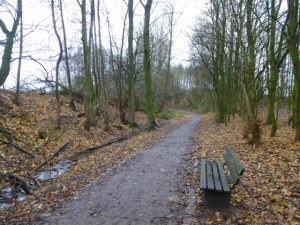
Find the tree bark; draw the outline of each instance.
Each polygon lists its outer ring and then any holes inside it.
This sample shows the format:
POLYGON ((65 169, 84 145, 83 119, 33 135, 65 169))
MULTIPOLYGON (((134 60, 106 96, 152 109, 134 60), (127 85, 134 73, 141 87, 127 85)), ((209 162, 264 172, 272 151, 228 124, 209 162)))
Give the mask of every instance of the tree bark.
POLYGON ((128 123, 133 126, 135 126, 136 125, 135 120, 135 89, 134 68, 134 64, 133 45, 133 31, 134 27, 133 24, 133 4, 134 0, 128 0, 128 6, 129 22, 128 41, 128 45, 129 65, 129 71, 128 75, 129 93, 128 112, 128 123))
POLYGON ((22 5, 22 1, 20 1, 21 12, 20 19, 20 47, 18 67, 17 78, 17 84, 15 97, 14 101, 16 105, 19 105, 19 99, 20 83, 21 65, 22 60, 23 44, 23 16, 22 5))
POLYGON ((126 20, 128 12, 127 10, 127 12, 124 19, 122 37, 122 41, 120 55, 118 69, 118 76, 116 79, 116 86, 118 98, 119 104, 119 108, 120 118, 121 122, 125 122, 126 121, 124 109, 124 105, 122 95, 122 70, 123 52, 124 44, 125 32, 126 24, 126 20))
POLYGON ((56 36, 58 41, 60 50, 59 55, 59 57, 56 63, 56 79, 55 90, 57 109, 57 120, 56 129, 59 130, 61 129, 61 125, 60 110, 60 102, 59 89, 58 91, 59 85, 58 86, 59 79, 59 68, 62 57, 63 52, 62 43, 59 35, 57 30, 55 17, 54 6, 54 0, 51 0, 52 19, 53 24, 55 33, 56 36))
POLYGON ((101 71, 102 87, 102 91, 104 103, 104 122, 105 126, 104 129, 107 130, 109 129, 108 120, 108 108, 106 92, 105 83, 105 65, 103 52, 102 47, 101 37, 100 20, 100 1, 98 0, 97 12, 98 18, 98 27, 99 45, 99 49, 101 61, 101 71))
POLYGON ((76 107, 74 103, 73 90, 71 80, 70 70, 69 65, 69 59, 68 55, 67 42, 65 26, 64 22, 62 6, 62 1, 60 0, 60 7, 61 19, 63 31, 64 44, 65 60, 66 67, 67 73, 67 77, 69 93, 69 107, 74 111, 76 111, 76 107))
POLYGON ((147 1, 146 5, 143 4, 141 0, 140 1, 144 8, 144 38, 144 68, 145 84, 147 112, 147 116, 148 132, 150 132, 154 127, 155 129, 154 107, 153 102, 152 85, 151 70, 150 47, 150 39, 149 41, 150 32, 149 28, 150 24, 150 16, 151 8, 153 0, 147 0, 147 1))
POLYGON ((300 68, 299 47, 299 38, 300 34, 299 32, 300 20, 300 16, 298 15, 299 5, 299 1, 297 0, 288 0, 288 35, 288 45, 290 57, 293 65, 294 82, 295 92, 295 103, 294 101, 295 107, 294 118, 293 118, 295 122, 295 139, 296 141, 300 141, 300 68))
POLYGON ((9 74, 12 54, 12 50, 14 42, 14 39, 16 35, 17 29, 21 15, 22 11, 22 0, 18 0, 18 6, 16 19, 14 21, 11 32, 8 30, 5 25, 1 18, 0 19, 0 25, 1 29, 6 36, 6 41, 2 58, 2 61, 0 71, 0 86, 2 86, 6 80, 9 74))
POLYGON ((84 95, 85 111, 86 120, 84 126, 85 131, 89 131, 91 127, 95 120, 96 108, 96 103, 95 98, 93 81, 91 73, 90 57, 91 51, 90 52, 91 47, 91 43, 93 24, 95 12, 94 11, 94 0, 92 0, 91 5, 91 18, 89 34, 89 41, 87 38, 87 32, 86 9, 86 0, 82 0, 82 1, 81 5, 78 0, 77 1, 81 9, 82 19, 82 39, 84 56, 85 78, 85 83, 84 87, 85 91, 84 95))

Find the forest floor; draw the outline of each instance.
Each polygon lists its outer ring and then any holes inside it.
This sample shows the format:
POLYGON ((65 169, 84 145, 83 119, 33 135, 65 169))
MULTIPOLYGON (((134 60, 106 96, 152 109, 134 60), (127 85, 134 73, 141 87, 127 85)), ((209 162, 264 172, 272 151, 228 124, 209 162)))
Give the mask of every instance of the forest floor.
POLYGON ((204 115, 193 137, 193 148, 194 154, 190 155, 190 160, 201 162, 201 158, 216 159, 223 161, 223 153, 226 146, 230 146, 232 150, 245 168, 245 172, 240 179, 240 184, 233 189, 231 200, 231 206, 228 210, 208 209, 205 203, 204 192, 200 190, 200 169, 194 173, 186 176, 186 181, 191 187, 195 187, 198 204, 196 210, 193 214, 194 218, 190 220, 190 224, 300 224, 300 143, 294 141, 295 131, 287 124, 288 118, 288 114, 286 110, 282 109, 279 113, 279 117, 278 128, 276 137, 270 137, 271 125, 264 125, 263 123, 266 119, 267 114, 265 109, 260 110, 259 117, 261 121, 260 128, 262 132, 262 138, 260 143, 255 145, 251 144, 241 136, 245 124, 242 118, 238 117, 228 123, 227 127, 223 124, 215 122, 216 115, 212 112, 204 115))
MULTIPOLYGON (((63 97, 62 112, 63 124, 62 131, 55 131, 55 99, 50 95, 38 95, 34 93, 21 93, 22 106, 15 106, 12 102, 13 92, 6 91, 1 93, 0 125, 13 134, 20 140, 14 142, 36 156, 33 158, 4 143, 0 143, 0 181, 3 187, 11 182, 4 174, 15 174, 32 181, 30 171, 50 156, 60 147, 70 139, 70 143, 63 152, 40 170, 51 170, 52 166, 71 159, 73 164, 66 173, 52 179, 40 180, 43 187, 22 201, 13 201, 10 207, 0 211, 0 224, 8 224, 69 223, 72 217, 77 214, 93 224, 186 224, 300 224, 300 185, 299 180, 300 142, 294 142, 294 130, 287 125, 288 115, 285 109, 279 112, 279 125, 276 137, 270 138, 271 126, 261 123, 262 138, 259 144, 254 145, 242 138, 244 120, 238 116, 227 125, 215 122, 215 113, 202 114, 200 124, 198 115, 175 118, 166 121, 162 129, 151 133, 146 132, 146 115, 137 112, 137 123, 142 126, 132 129, 125 125, 118 123, 116 106, 114 102, 110 103, 110 120, 111 128, 108 132, 102 129, 103 125, 100 119, 89 133, 83 130, 84 117, 77 117, 83 110, 83 105, 77 104, 78 113, 74 114, 67 105, 67 98, 63 97), (226 146, 230 147, 244 166, 246 171, 241 178, 240 184, 233 190, 230 208, 225 210, 215 209, 207 209, 204 196, 199 186, 201 158, 222 159, 222 154, 226 146), (124 141, 101 149, 92 154, 87 154, 87 148, 107 142, 119 137, 127 137, 124 141), (193 212, 187 211, 192 201, 193 212), (133 217, 127 216, 127 211, 132 212, 133 217), (40 130, 45 135, 42 139, 39 134, 40 130), (28 146, 24 142, 31 144, 35 147, 28 146), (74 157, 75 152, 80 157, 74 157), (104 223, 99 223, 103 219, 104 223)), ((259 116, 262 122, 266 120, 266 110, 260 110, 259 116)), ((2 134, 1 139, 6 139, 2 134)), ((32 185, 38 185, 35 181, 32 185)))
MULTIPOLYGON (((20 96, 20 106, 16 106, 12 101, 14 95, 14 91, 1 90, 0 97, 0 125, 13 135, 14 143, 33 154, 34 158, 20 151, 11 145, 0 142, 0 182, 2 189, 0 187, 0 200, 5 198, 4 188, 16 181, 9 178, 7 174, 14 174, 31 181, 31 185, 38 186, 37 180, 41 183, 42 189, 35 191, 24 200, 20 201, 10 199, 11 206, 0 211, 0 224, 30 224, 36 218, 42 215, 49 216, 51 211, 64 205, 67 199, 85 186, 122 161, 146 146, 150 146, 155 141, 188 120, 191 116, 177 117, 169 120, 155 119, 164 127, 154 132, 146 132, 147 122, 145 113, 136 112, 136 121, 140 126, 136 128, 130 128, 126 125, 120 123, 115 102, 110 100, 109 107, 109 117, 110 131, 103 130, 103 115, 87 133, 83 128, 85 118, 77 116, 84 112, 84 107, 79 100, 75 102, 78 113, 73 112, 68 106, 68 97, 61 95, 61 104, 62 128, 59 132, 55 130, 55 110, 56 106, 54 97, 50 94, 39 95, 38 93, 23 92, 20 96), (68 141, 70 140, 66 148, 44 166, 34 173, 30 172, 45 160, 50 158, 53 153, 68 141), (125 137, 124 141, 96 150, 91 154, 86 148, 97 146, 120 137, 125 137), (48 179, 40 176, 36 179, 31 178, 48 171, 57 174, 48 179), (69 163, 68 169, 62 174, 55 171, 57 165, 62 166, 69 163)), ((7 140, 1 132, 0 139, 7 140)), ((13 185, 17 190, 19 185, 13 185)))

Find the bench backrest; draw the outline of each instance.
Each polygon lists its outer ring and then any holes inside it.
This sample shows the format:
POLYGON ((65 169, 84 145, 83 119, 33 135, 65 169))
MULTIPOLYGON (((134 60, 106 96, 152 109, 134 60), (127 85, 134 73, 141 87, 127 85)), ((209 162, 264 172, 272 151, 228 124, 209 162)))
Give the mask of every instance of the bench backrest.
POLYGON ((230 172, 230 174, 234 184, 235 185, 239 183, 239 177, 243 174, 245 170, 241 163, 240 162, 233 153, 231 149, 228 147, 227 146, 225 152, 223 156, 224 156, 225 162, 230 172))

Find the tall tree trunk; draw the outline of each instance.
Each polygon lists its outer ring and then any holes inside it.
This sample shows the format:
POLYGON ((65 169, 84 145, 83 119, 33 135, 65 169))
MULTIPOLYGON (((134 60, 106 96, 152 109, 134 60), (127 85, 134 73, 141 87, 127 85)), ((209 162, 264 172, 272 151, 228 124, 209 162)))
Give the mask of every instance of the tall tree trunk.
POLYGON ((97 82, 96 86, 97 84, 96 90, 98 90, 98 92, 96 91, 96 113, 100 118, 100 106, 101 90, 102 90, 100 70, 99 66, 98 53, 97 36, 96 27, 96 23, 94 20, 94 46, 95 44, 94 48, 96 68, 97 82))
POLYGON ((94 13, 94 0, 92 0, 91 5, 91 18, 89 34, 89 42, 87 39, 87 32, 86 9, 86 0, 82 0, 82 1, 81 5, 78 0, 78 3, 81 9, 82 19, 82 39, 84 56, 85 76, 84 94, 85 112, 86 119, 84 127, 86 131, 89 131, 94 122, 95 118, 96 110, 96 104, 94 90, 93 82, 92 78, 90 65, 91 43, 93 24, 95 11, 94 13))
POLYGON ((0 71, 0 86, 2 86, 6 80, 9 74, 12 54, 12 50, 14 42, 14 39, 16 35, 17 29, 21 15, 22 11, 22 0, 18 0, 18 4, 17 15, 14 21, 11 32, 8 30, 5 25, 1 18, 0 19, 0 25, 1 29, 6 36, 6 41, 2 58, 1 66, 0 71))
POLYGON ((67 77, 69 93, 69 107, 74 111, 76 111, 76 108, 74 103, 73 90, 71 80, 71 78, 69 66, 69 61, 68 54, 67 43, 66 32, 64 22, 62 6, 62 1, 60 0, 60 7, 61 19, 63 31, 64 47, 65 57, 65 61, 67 73, 67 77))
POLYGON ((297 0, 288 0, 288 44, 289 52, 291 59, 293 67, 294 80, 295 94, 295 106, 294 110, 295 110, 294 114, 295 126, 295 139, 296 141, 300 141, 300 69, 299 46, 299 38, 300 34, 299 30, 300 22, 300 17, 298 13, 299 7, 299 1, 297 0))
POLYGON ((124 42, 125 35, 126 21, 127 16, 128 12, 128 10, 125 16, 123 26, 122 39, 120 55, 118 69, 118 76, 116 82, 116 87, 118 95, 119 107, 120 118, 121 122, 125 122, 126 120, 125 116, 123 100, 122 95, 122 73, 121 69, 123 58, 122 59, 123 54, 124 42))
POLYGON ((59 88, 58 82, 59 76, 59 68, 62 57, 63 52, 62 43, 59 35, 57 30, 55 17, 54 6, 54 0, 51 0, 51 2, 52 18, 55 34, 56 35, 59 45, 60 50, 59 54, 59 57, 56 64, 56 79, 55 90, 57 109, 57 122, 56 126, 57 130, 60 130, 61 128, 60 108, 60 101, 59 92, 58 88, 59 88))
POLYGON ((97 10, 98 20, 98 27, 99 45, 99 49, 101 61, 101 71, 102 87, 102 91, 104 103, 104 122, 105 126, 104 129, 107 130, 109 129, 108 120, 108 108, 106 92, 105 83, 105 68, 104 57, 102 49, 101 35, 100 20, 100 1, 98 0, 97 10))
MULTIPOLYGON (((277 126, 277 121, 275 117, 274 111, 274 107, 276 91, 278 83, 279 76, 279 72, 281 65, 286 57, 287 51, 283 54, 282 54, 284 34, 284 30, 285 26, 283 26, 279 39, 279 43, 276 45, 276 27, 277 19, 279 11, 281 4, 281 0, 277 8, 275 4, 277 1, 273 0, 271 2, 270 34, 268 34, 269 50, 267 54, 270 67, 270 76, 267 77, 268 99, 269 104, 268 107, 268 114, 266 124, 272 124, 272 127, 270 136, 272 137, 276 136, 277 126)), ((269 75, 269 71, 268 72, 269 75)))
POLYGON ((15 97, 14 101, 16 105, 19 105, 19 99, 20 83, 21 66, 22 57, 23 47, 23 18, 22 5, 22 1, 20 1, 21 12, 20 19, 20 36, 21 34, 20 41, 19 60, 18 65, 17 80, 17 84, 15 97))
POLYGON ((134 0, 128 0, 128 6, 129 22, 128 41, 128 45, 129 65, 129 72, 128 76, 129 92, 128 113, 128 123, 133 126, 135 126, 136 125, 135 120, 135 87, 134 68, 134 64, 133 45, 133 31, 134 27, 133 26, 133 4, 134 0))
POLYGON ((146 96, 147 114, 148 132, 150 132, 154 127, 155 129, 154 107, 153 103, 152 84, 151 73, 151 69, 150 48, 150 42, 149 38, 150 34, 149 28, 150 24, 150 13, 153 0, 147 0, 147 1, 146 5, 143 4, 141 0, 140 1, 143 6, 145 11, 144 18, 144 70, 145 82, 146 96))
MULTIPOLYGON (((232 115, 234 102, 235 101, 233 89, 234 85, 233 72, 233 68, 232 64, 233 60, 233 48, 234 32, 234 28, 235 27, 231 26, 230 31, 230 39, 229 54, 228 61, 226 62, 227 84, 227 100, 228 122, 230 122, 230 115, 232 115)), ((231 24, 232 26, 232 21, 231 24)))
MULTIPOLYGON (((93 64, 92 73, 94 77, 95 87, 95 94, 96 98, 98 97, 99 93, 98 78, 96 70, 96 56, 97 58, 96 53, 97 51, 95 45, 96 40, 95 39, 93 35, 92 34, 92 39, 93 55, 93 64)), ((96 101, 97 103, 97 100, 96 101)))
POLYGON ((169 43, 168 56, 167 69, 166 80, 164 92, 163 98, 164 96, 163 102, 163 106, 165 106, 166 102, 166 100, 168 92, 169 80, 171 64, 172 49, 173 45, 173 32, 174 14, 174 5, 171 5, 172 12, 171 13, 169 20, 169 30, 170 36, 169 43))

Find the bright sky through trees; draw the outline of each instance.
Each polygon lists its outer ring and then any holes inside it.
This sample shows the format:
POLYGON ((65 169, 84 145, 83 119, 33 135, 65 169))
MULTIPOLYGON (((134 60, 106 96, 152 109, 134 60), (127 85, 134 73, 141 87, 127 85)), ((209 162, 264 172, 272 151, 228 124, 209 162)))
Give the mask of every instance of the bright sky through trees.
MULTIPOLYGON (((47 71, 50 75, 54 73, 54 67, 59 50, 56 41, 51 20, 51 12, 50 3, 33 0, 23 2, 24 34, 24 42, 23 53, 24 61, 21 72, 21 80, 31 77, 40 76, 47 71), (35 63, 32 58, 36 60, 35 63)), ((189 31, 189 26, 193 26, 196 17, 200 15, 202 10, 205 5, 205 1, 187 0, 186 1, 172 0, 175 4, 175 18, 180 17, 175 27, 174 38, 174 48, 172 54, 172 64, 184 64, 189 56, 188 37, 184 34, 189 31)), ((112 34, 116 43, 119 44, 121 40, 123 21, 126 11, 126 1, 116 0, 104 0, 101 7, 102 15, 102 26, 103 41, 104 47, 109 45, 106 16, 108 12, 108 18, 112 27, 112 34)), ((76 48, 81 44, 80 9, 76 1, 64 1, 63 6, 67 34, 68 44, 71 51, 76 51, 76 48)), ((164 22, 166 20, 164 16, 166 14, 165 10, 166 4, 169 0, 162 1, 154 1, 151 19, 152 24, 164 22)), ((141 29, 143 16, 143 11, 139 1, 134 0, 135 10, 135 29, 141 29)), ((14 60, 10 74, 5 84, 5 88, 14 88, 16 84, 17 64, 17 60, 14 60)), ((12 25, 12 19, 6 7, 1 10, 1 17, 8 28, 12 25)), ((18 39, 13 50, 13 58, 17 59, 19 48, 18 39)), ((62 30, 59 16, 57 24, 62 35, 62 30)), ((2 32, 0 32, 0 41, 5 38, 2 32)), ((16 6, 16 0, 13 0, 12 6, 16 6)), ((3 47, 0 45, 0 51, 3 52, 3 47)), ((13 8, 8 9, 13 12, 13 8)))

